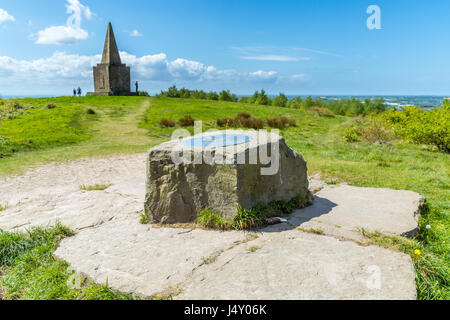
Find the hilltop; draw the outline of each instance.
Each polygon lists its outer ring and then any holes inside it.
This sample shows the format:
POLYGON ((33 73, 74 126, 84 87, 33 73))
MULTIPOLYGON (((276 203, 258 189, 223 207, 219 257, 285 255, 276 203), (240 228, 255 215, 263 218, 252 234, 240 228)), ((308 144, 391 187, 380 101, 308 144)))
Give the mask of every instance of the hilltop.
MULTIPOLYGON (((267 129, 280 122, 270 120, 287 118, 291 124, 286 127, 281 126, 281 133, 290 147, 301 153, 307 162, 310 175, 320 175, 323 180, 330 185, 346 183, 361 187, 373 187, 415 191, 425 196, 429 203, 420 220, 420 232, 412 244, 399 248, 412 256, 416 266, 419 298, 426 299, 448 298, 449 261, 448 248, 449 211, 450 207, 448 192, 450 181, 448 174, 449 155, 426 146, 408 143, 397 138, 381 139, 349 139, 348 129, 360 124, 361 119, 325 113, 317 109, 298 109, 232 102, 160 97, 155 98, 139 97, 62 97, 54 98, 4 100, 0 108, 0 175, 20 174, 29 168, 54 162, 58 163, 88 157, 98 158, 118 154, 133 154, 146 152, 149 148, 170 139, 173 129, 181 126, 192 132, 191 120, 202 120, 205 130, 217 127, 218 120, 239 118, 243 114, 261 122, 253 122, 267 129), (412 247, 422 248, 422 255, 416 256, 412 247)), ((395 241, 378 238, 380 245, 399 246, 395 241)), ((9 203, 0 203, 0 208, 7 208, 9 203)))

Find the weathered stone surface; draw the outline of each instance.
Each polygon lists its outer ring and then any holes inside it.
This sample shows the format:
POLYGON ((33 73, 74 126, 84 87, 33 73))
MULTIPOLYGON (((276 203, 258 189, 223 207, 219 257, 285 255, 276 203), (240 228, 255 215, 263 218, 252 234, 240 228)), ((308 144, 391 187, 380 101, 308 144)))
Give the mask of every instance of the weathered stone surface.
POLYGON ((313 235, 293 230, 279 233, 266 233, 256 240, 225 252, 212 264, 203 266, 195 271, 191 278, 182 287, 182 293, 174 299, 213 300, 291 300, 365 299, 369 300, 386 299, 416 299, 415 274, 410 257, 404 254, 373 246, 363 247, 351 242, 343 242, 330 237, 313 235))
POLYGON ((418 217, 421 207, 425 200, 420 194, 410 191, 372 188, 363 188, 344 185, 332 187, 327 186, 316 194, 314 205, 295 212, 289 217, 289 226, 279 226, 279 228, 288 228, 297 227, 320 230, 329 235, 357 240, 362 240, 361 229, 372 232, 377 231, 389 235, 396 235, 413 236, 418 228, 418 217))
POLYGON ((54 163, 28 170, 22 176, 11 176, 0 178, 0 204, 9 206, 9 209, 0 213, 0 229, 7 231, 21 231, 34 226, 48 226, 53 225, 58 221, 76 231, 99 225, 111 220, 132 217, 138 220, 140 214, 143 210, 143 203, 145 195, 145 154, 129 156, 121 156, 102 158, 82 159, 68 163, 54 163), (80 185, 92 186, 96 184, 113 184, 105 191, 80 191, 80 185))
POLYGON ((414 270, 409 256, 377 247, 363 247, 351 242, 343 242, 330 237, 313 235, 294 230, 275 233, 262 233, 257 240, 242 242, 247 236, 242 232, 221 232, 164 228, 158 229, 138 224, 136 220, 108 222, 97 228, 86 230, 74 237, 63 240, 55 255, 68 262, 75 270, 88 276, 97 283, 108 283, 112 289, 137 294, 141 297, 149 297, 175 287, 181 289, 181 294, 175 299, 197 299, 204 300, 227 299, 414 299, 416 295, 414 270), (217 257, 216 261, 209 264, 203 262, 212 257, 217 257))
MULTIPOLYGON (((52 226, 59 222, 75 231, 77 231, 97 226, 109 221, 130 217, 138 221, 140 213, 143 211, 143 196, 137 198, 126 194, 129 187, 127 184, 121 184, 112 189, 108 189, 104 191, 82 191, 70 192, 63 194, 43 196, 37 199, 23 203, 18 206, 13 207, 0 214, 0 229, 11 231, 22 231, 29 228, 39 226, 52 226)), ((144 189, 143 181, 139 184, 134 184, 144 189)))
POLYGON ((300 154, 289 148, 281 137, 273 133, 266 133, 264 142, 258 139, 258 133, 251 131, 228 130, 226 134, 242 134, 251 136, 252 142, 227 147, 198 149, 183 147, 179 141, 171 141, 151 149, 149 153, 147 177, 146 213, 150 221, 171 223, 192 222, 197 218, 200 211, 204 209, 210 209, 226 218, 233 219, 237 213, 238 205, 247 210, 259 204, 266 204, 274 200, 290 200, 295 197, 300 196, 307 198, 308 190, 308 184, 306 163, 300 154), (207 154, 220 155, 229 160, 224 164, 209 164, 204 161, 200 164, 184 163, 175 164, 172 159, 173 151, 185 152, 184 157, 191 159, 198 157, 202 160, 207 154), (272 175, 263 175, 261 169, 269 167, 261 164, 261 158, 257 157, 254 164, 250 164, 250 155, 258 154, 262 150, 272 150, 271 155, 279 155, 279 162, 273 160, 272 165, 276 169, 272 175), (239 159, 248 159, 241 165, 239 159), (271 148, 278 145, 279 149, 271 148))
POLYGON ((212 231, 159 228, 139 224, 137 219, 109 222, 97 228, 86 230, 74 237, 63 240, 55 255, 55 256, 68 262, 75 270, 88 276, 97 283, 103 284, 107 282, 111 289, 134 294, 147 298, 160 293, 171 287, 180 286, 190 275, 197 268, 203 263, 203 259, 220 254, 223 250, 244 239, 246 234, 238 232, 229 232, 225 233, 212 231))
POLYGON ((21 176, 0 177, 0 204, 10 203, 11 208, 0 213, 0 229, 17 231, 32 226, 53 224, 58 219, 79 233, 63 241, 56 254, 60 258, 66 260, 78 271, 87 275, 99 283, 108 282, 113 289, 146 297, 176 286, 182 289, 181 294, 174 298, 205 299, 260 299, 415 299, 415 280, 412 263, 407 255, 375 247, 363 247, 349 241, 338 241, 335 237, 343 237, 360 240, 360 234, 351 230, 361 227, 378 229, 381 223, 382 231, 390 233, 402 233, 412 227, 411 218, 419 208, 422 197, 412 192, 343 186, 331 187, 313 179, 310 186, 318 192, 314 206, 295 212, 287 222, 265 228, 258 231, 259 238, 246 243, 247 234, 238 232, 224 233, 200 230, 157 228, 139 224, 139 216, 143 206, 145 179, 146 154, 102 158, 82 159, 66 163, 50 164, 28 170, 21 176), (80 192, 79 185, 114 184, 106 191, 80 192), (323 229, 326 235, 321 236, 300 232, 297 227, 323 229), (218 260, 208 265, 202 260, 215 256, 218 260), (377 289, 376 282, 378 271, 381 275, 381 287, 377 289), (403 218, 410 222, 400 222, 403 218))

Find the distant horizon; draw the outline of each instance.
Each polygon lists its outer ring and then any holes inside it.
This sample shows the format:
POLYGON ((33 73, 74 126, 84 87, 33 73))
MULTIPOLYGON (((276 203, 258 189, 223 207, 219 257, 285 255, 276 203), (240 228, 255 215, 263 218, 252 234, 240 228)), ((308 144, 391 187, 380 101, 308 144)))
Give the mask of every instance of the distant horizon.
MULTIPOLYGON (((309 94, 305 93, 297 94, 278 92, 279 93, 270 93, 266 92, 267 96, 273 97, 279 95, 280 93, 284 94, 288 97, 309 97, 307 96, 316 97, 433 97, 437 98, 441 97, 450 99, 450 94, 309 94)), ((3 99, 20 98, 38 98, 67 97, 71 97, 71 94, 26 94, 8 95, 4 95, 0 94, 3 99)), ((258 89, 251 93, 237 94, 235 93, 238 97, 251 96, 253 95, 255 91, 259 91, 262 89, 258 89)), ((160 93, 160 91, 156 92, 151 92, 150 95, 153 96, 160 93)), ((83 95, 84 97, 86 92, 84 92, 83 95)))

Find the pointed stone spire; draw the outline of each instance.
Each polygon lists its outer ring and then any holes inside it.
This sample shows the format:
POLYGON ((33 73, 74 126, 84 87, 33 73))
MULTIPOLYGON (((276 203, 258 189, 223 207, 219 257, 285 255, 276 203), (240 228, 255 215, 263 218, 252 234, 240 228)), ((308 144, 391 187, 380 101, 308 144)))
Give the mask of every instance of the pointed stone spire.
POLYGON ((111 23, 109 23, 104 48, 102 59, 102 64, 117 65, 122 65, 120 56, 116 42, 113 30, 111 23))

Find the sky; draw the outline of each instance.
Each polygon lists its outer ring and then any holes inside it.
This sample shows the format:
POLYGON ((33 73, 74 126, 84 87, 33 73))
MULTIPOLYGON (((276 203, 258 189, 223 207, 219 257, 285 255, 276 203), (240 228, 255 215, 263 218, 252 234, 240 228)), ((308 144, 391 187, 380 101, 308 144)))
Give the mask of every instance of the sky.
POLYGON ((108 22, 112 23, 123 62, 132 67, 132 81, 139 81, 140 88, 153 94, 172 85, 193 89, 216 90, 226 89, 238 94, 249 94, 264 88, 269 94, 335 95, 450 95, 450 0, 419 1, 415 0, 347 0, 343 1, 329 0, 144 0, 0 0, 0 95, 66 95, 79 85, 84 92, 93 91, 92 67, 100 62, 108 22))

